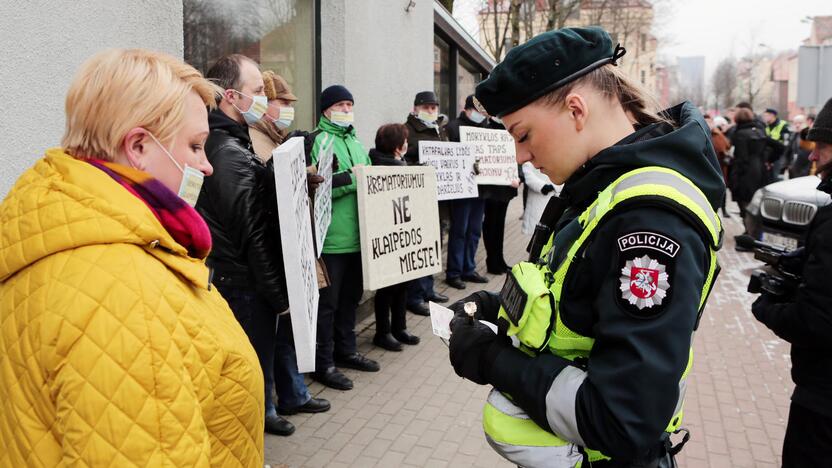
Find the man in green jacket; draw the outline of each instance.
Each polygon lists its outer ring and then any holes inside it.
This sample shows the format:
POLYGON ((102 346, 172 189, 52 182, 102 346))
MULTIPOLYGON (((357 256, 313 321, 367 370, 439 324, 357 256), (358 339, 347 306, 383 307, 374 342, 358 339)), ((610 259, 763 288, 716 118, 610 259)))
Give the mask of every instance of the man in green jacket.
POLYGON ((331 284, 320 291, 317 325, 316 371, 313 375, 314 379, 329 387, 341 390, 353 389, 353 382, 339 371, 336 366, 371 372, 379 371, 378 363, 357 353, 355 332, 356 310, 363 292, 356 182, 351 168, 371 164, 367 151, 358 139, 353 124, 353 96, 343 85, 333 85, 323 91, 320 98, 322 113, 316 130, 317 134, 311 152, 312 162, 317 165, 319 153, 323 145, 331 142, 337 166, 332 182, 332 219, 322 248, 322 258, 326 266, 331 284))

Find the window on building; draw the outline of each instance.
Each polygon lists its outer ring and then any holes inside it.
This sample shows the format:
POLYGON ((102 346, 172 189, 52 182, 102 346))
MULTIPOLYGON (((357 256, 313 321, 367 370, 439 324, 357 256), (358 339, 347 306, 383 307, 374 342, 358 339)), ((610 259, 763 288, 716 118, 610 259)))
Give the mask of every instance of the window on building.
POLYGON ((246 55, 259 63, 262 70, 271 70, 285 78, 298 98, 296 105, 296 127, 301 128, 310 128, 317 124, 315 109, 317 94, 315 34, 315 2, 292 0, 183 0, 184 59, 204 74, 221 57, 234 53, 246 55))
POLYGON ((642 84, 646 84, 646 72, 645 70, 641 70, 640 75, 641 82, 642 84))
POLYGON ((473 94, 478 83, 483 79, 483 75, 479 69, 470 61, 460 54, 459 59, 459 65, 457 81, 457 104, 456 108, 459 112, 464 108, 464 104, 467 96, 473 94))
POLYGON ((641 51, 646 51, 647 47, 647 34, 643 33, 641 33, 640 36, 641 47, 641 51))
POLYGON ((450 47, 448 43, 438 36, 434 36, 434 89, 438 97, 440 105, 440 112, 450 116, 451 108, 450 96, 451 92, 451 79, 452 69, 450 61, 450 47))

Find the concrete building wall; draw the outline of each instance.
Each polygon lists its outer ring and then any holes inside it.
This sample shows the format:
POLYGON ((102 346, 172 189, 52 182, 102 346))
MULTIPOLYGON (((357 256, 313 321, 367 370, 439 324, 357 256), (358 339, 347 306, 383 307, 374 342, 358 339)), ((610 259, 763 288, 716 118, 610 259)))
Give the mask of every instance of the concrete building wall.
POLYGON ((183 48, 182 15, 182 1, 144 0, 140 2, 115 2, 108 0, 89 0, 81 2, 70 0, 39 0, 30 2, 10 1, 0 2, 0 45, 4 58, 0 73, 5 116, 0 123, 0 199, 4 198, 20 174, 42 156, 45 149, 59 145, 64 129, 64 102, 66 91, 79 66, 94 53, 110 47, 138 47, 159 50, 181 57, 183 48))
POLYGON ((375 132, 380 125, 393 122, 403 123, 411 109, 416 92, 433 89, 433 2, 420 1, 406 13, 406 1, 376 0, 321 0, 321 72, 323 89, 332 84, 343 84, 352 92, 355 99, 355 125, 359 137, 368 149, 374 146, 375 132))

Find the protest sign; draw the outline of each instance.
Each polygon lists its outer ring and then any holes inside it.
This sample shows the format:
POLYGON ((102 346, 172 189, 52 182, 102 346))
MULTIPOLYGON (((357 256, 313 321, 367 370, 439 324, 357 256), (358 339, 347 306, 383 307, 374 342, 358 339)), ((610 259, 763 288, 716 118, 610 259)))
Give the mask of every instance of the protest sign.
POLYGON ((430 141, 421 140, 419 144, 419 163, 432 165, 436 169, 437 195, 439 201, 457 199, 479 197, 474 172, 474 163, 475 159, 471 147, 467 144, 452 142, 430 141))
POLYGON ((435 171, 433 167, 365 166, 353 169, 356 178, 364 289, 372 290, 441 272, 440 234, 435 171))
POLYGON ((303 137, 294 137, 285 142, 273 151, 274 168, 278 210, 281 238, 283 246, 283 257, 298 369, 302 373, 315 371, 315 357, 317 314, 319 295, 316 270, 316 259, 313 237, 310 205, 307 186, 303 137))
POLYGON ((333 137, 328 134, 324 133, 318 160, 317 175, 323 177, 324 181, 320 183, 316 190, 313 205, 313 219, 315 238, 316 258, 320 257, 328 228, 331 222, 332 206, 331 192, 332 186, 333 160, 334 156, 333 151, 333 137))
POLYGON ((490 129, 466 126, 459 127, 460 135, 460 141, 471 146, 478 165, 479 174, 475 177, 478 184, 499 185, 510 185, 519 178, 516 156, 516 150, 513 138, 506 130, 490 129))

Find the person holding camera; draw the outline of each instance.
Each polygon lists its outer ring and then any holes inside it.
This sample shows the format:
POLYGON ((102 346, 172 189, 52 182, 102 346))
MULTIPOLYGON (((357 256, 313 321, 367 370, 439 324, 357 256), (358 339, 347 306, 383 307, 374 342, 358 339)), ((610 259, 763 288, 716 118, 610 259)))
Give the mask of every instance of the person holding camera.
MULTIPOLYGON (((832 457, 832 357, 832 292, 827 282, 832 270, 832 204, 818 209, 807 233, 801 283, 794 294, 778 296, 764 291, 752 306, 752 315, 782 339, 791 343, 792 375, 795 385, 783 449, 783 467, 827 466, 832 457)), ((807 139, 816 143, 809 159, 816 163, 821 181, 817 189, 832 194, 832 99, 829 99, 818 115, 814 127, 807 133, 807 139)))

